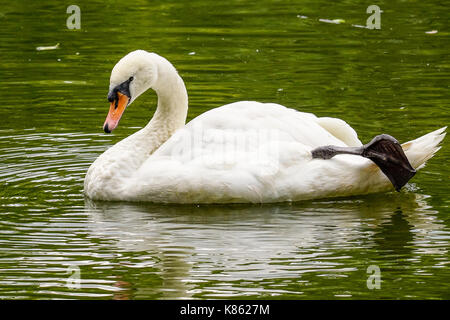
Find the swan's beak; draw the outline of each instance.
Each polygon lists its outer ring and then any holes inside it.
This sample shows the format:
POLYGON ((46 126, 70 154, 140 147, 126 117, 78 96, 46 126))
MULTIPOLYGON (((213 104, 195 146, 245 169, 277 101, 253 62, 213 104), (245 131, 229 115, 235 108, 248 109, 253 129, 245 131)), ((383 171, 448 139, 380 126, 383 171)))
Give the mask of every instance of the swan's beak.
POLYGON ((115 99, 112 103, 111 101, 109 112, 105 121, 104 124, 103 128, 106 133, 111 133, 117 126, 120 120, 122 115, 126 108, 130 99, 128 96, 123 94, 119 92, 117 92, 117 99, 115 99))

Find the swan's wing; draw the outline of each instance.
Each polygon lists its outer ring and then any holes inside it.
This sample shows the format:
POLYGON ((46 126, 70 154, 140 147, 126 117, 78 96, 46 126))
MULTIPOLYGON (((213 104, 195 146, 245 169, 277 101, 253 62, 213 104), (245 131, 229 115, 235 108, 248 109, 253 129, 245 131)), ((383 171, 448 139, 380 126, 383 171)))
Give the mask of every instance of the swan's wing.
MULTIPOLYGON (((201 139, 202 143, 202 151, 207 152, 218 145, 226 144, 230 137, 232 143, 236 137, 250 137, 256 134, 262 136, 267 135, 270 142, 279 141, 300 143, 311 148, 326 145, 346 146, 342 138, 346 129, 357 140, 356 134, 352 128, 342 120, 330 118, 318 118, 313 114, 296 111, 277 104, 248 101, 241 101, 216 108, 204 113, 191 121, 184 128, 180 130, 158 149, 155 155, 166 155, 173 154, 173 149, 179 150, 181 144, 186 144, 186 138, 201 139), (332 130, 331 123, 337 123, 334 128, 340 127, 340 135, 335 133, 339 130, 332 130), (216 139, 223 135, 223 142, 216 139)), ((249 146, 260 146, 255 143, 249 146)))
POLYGON ((340 119, 336 118, 324 117, 316 118, 316 122, 326 130, 338 139, 345 143, 346 145, 354 147, 363 145, 358 138, 356 131, 349 125, 344 121, 340 119))
MULTIPOLYGON (((310 149, 324 145, 332 145, 345 146, 345 143, 332 134, 317 122, 317 117, 312 114, 299 112, 279 105, 244 101, 214 109, 199 116, 177 132, 147 159, 129 182, 130 186, 124 189, 134 193, 129 198, 165 202, 261 202, 293 198, 293 192, 314 192, 310 187, 315 184, 323 185, 319 177, 324 173, 318 168, 308 168, 312 166, 330 165, 340 160, 315 162, 311 160, 310 149)), ((334 170, 338 165, 325 170, 334 170)))

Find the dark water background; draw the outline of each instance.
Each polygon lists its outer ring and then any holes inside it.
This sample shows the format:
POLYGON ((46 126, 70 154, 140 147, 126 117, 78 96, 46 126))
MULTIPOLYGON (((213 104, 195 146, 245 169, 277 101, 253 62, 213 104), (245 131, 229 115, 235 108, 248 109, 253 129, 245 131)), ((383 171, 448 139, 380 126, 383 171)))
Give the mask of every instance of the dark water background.
POLYGON ((185 81, 190 99, 188 120, 212 108, 238 100, 273 102, 322 116, 340 117, 356 129, 364 143, 378 133, 389 133, 404 142, 449 124, 450 78, 450 10, 444 1, 311 1, 207 1, 76 1, 81 9, 81 30, 67 30, 67 6, 71 4, 58 1, 0 1, 0 8, 0 283, 0 298, 91 298, 114 299, 204 298, 271 298, 314 299, 345 298, 368 299, 450 298, 449 141, 444 141, 442 149, 401 193, 273 205, 181 206, 116 203, 93 203, 82 197, 83 181, 87 168, 105 149, 145 125, 153 113, 157 98, 150 91, 130 107, 115 134, 107 135, 100 130, 108 109, 106 98, 111 68, 123 55, 135 49, 154 51, 172 61, 185 81), (365 25, 367 5, 378 4, 382 10, 380 31, 352 26, 365 25), (367 268, 373 264, 381 269, 381 289, 367 289, 367 268), (67 281, 75 267, 80 270, 81 288, 71 289, 67 281), (37 46, 50 46, 60 43, 59 50, 36 51, 37 46), (342 24, 323 23, 318 19, 344 19, 342 24))

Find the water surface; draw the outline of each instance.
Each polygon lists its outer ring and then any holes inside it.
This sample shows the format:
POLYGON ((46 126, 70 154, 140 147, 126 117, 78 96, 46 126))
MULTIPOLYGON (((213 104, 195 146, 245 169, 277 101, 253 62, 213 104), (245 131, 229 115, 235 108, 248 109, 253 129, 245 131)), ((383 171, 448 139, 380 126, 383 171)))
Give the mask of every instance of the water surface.
POLYGON ((181 206, 92 202, 84 198, 82 191, 85 172, 94 159, 110 146, 144 126, 153 114, 156 101, 154 93, 146 93, 129 108, 115 133, 107 136, 101 130, 108 108, 106 98, 111 68, 124 54, 136 49, 154 51, 170 60, 185 80, 190 99, 188 120, 214 107, 240 100, 273 102, 319 115, 342 118, 355 128, 365 143, 378 133, 389 133, 403 142, 449 124, 450 78, 448 9, 439 1, 377 1, 382 10, 381 30, 370 30, 353 26, 365 24, 367 2, 343 1, 338 4, 324 1, 259 1, 252 5, 242 1, 217 2, 196 0, 186 2, 164 1, 135 1, 130 5, 117 1, 77 1, 82 13, 81 30, 67 30, 66 25, 66 5, 57 1, 33 2, 6 2, 0 6, 0 90, 2 101, 0 112, 0 298, 82 298, 123 299, 212 298, 369 299, 450 298, 449 142, 444 140, 442 149, 402 192, 368 196, 272 205, 181 206), (381 289, 367 288, 367 267, 377 265, 381 272, 381 289), (74 268, 79 268, 81 277, 80 289, 72 288, 68 282, 74 268), (57 50, 36 51, 38 46, 51 46, 61 43, 57 50), (344 19, 342 24, 323 23, 319 19, 344 19))

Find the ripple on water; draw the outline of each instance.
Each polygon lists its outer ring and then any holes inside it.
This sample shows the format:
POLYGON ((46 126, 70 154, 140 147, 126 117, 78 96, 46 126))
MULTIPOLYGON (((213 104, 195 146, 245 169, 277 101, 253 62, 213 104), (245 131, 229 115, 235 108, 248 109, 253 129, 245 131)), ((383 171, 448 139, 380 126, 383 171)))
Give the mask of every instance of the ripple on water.
POLYGON ((0 272, 3 276, 1 295, 77 298, 176 297, 195 297, 212 298, 269 296, 314 296, 314 287, 325 284, 333 297, 348 297, 355 293, 351 285, 342 287, 343 278, 352 284, 364 275, 369 262, 362 253, 373 250, 383 252, 377 263, 383 264, 395 271, 402 269, 391 263, 397 259, 408 260, 414 275, 401 278, 408 279, 427 277, 437 270, 444 272, 448 260, 441 258, 447 253, 449 236, 427 203, 427 198, 413 193, 387 196, 389 201, 379 202, 381 196, 315 201, 298 204, 286 204, 255 206, 234 205, 228 206, 161 206, 149 204, 97 203, 85 200, 82 195, 82 181, 88 166, 105 147, 103 138, 97 135, 47 134, 32 133, 10 137, 9 141, 20 144, 28 152, 20 158, 20 148, 8 146, 2 149, 3 155, 0 171, 0 182, 7 184, 2 193, 3 217, 0 232, 0 272), (67 287, 68 271, 71 266, 79 267, 82 275, 81 288, 75 292, 67 287), (413 271, 421 261, 415 255, 433 256, 437 260, 429 267, 413 271), (133 293, 130 288, 137 280, 145 290, 133 293), (385 242, 392 228, 397 229, 398 238, 385 242), (133 278, 133 270, 137 270, 144 278, 133 278), (398 213, 400 206, 405 213, 398 213))

